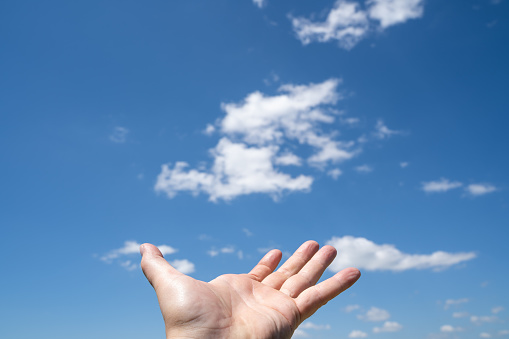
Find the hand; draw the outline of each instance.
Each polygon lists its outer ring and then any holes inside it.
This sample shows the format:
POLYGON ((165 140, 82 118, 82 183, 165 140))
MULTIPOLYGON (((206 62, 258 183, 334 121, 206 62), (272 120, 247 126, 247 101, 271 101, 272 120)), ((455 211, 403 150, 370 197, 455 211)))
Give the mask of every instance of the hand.
POLYGON ((317 242, 307 241, 275 272, 283 254, 278 250, 272 250, 265 255, 249 274, 230 274, 222 275, 208 283, 196 280, 179 272, 168 263, 155 245, 143 244, 140 248, 142 255, 141 268, 156 292, 165 324, 167 338, 290 338, 299 325, 329 301, 354 284, 360 276, 360 272, 354 268, 347 268, 328 279, 316 285, 323 272, 332 262, 338 252, 331 246, 325 246, 320 249, 317 242))

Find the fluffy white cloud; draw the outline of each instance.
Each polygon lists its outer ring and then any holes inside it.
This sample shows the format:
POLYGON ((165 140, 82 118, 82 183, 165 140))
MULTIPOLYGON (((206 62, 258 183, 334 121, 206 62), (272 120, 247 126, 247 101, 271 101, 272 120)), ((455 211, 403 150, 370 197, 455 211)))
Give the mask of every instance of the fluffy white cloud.
POLYGON ((411 19, 421 18, 424 12, 423 7, 424 0, 371 0, 367 3, 372 5, 368 8, 369 17, 379 21, 382 29, 398 24, 403 23, 411 19))
POLYGON ((127 128, 119 126, 118 126, 116 127, 115 127, 112 133, 109 137, 110 140, 115 143, 125 143, 128 135, 129 131, 127 128))
POLYGON ((335 180, 336 180, 342 175, 342 171, 340 170, 341 169, 335 168, 327 172, 327 174, 335 180))
POLYGON ((354 330, 350 332, 348 336, 350 338, 365 338, 369 335, 368 334, 362 331, 358 330, 354 330))
POLYGON ((374 327, 373 330, 374 333, 391 332, 396 332, 400 331, 403 327, 402 325, 396 322, 386 321, 383 325, 382 327, 374 327))
POLYGON ((348 50, 352 48, 371 31, 374 26, 381 30, 394 25, 403 23, 409 20, 422 17, 423 13, 423 0, 370 0, 366 1, 366 9, 362 9, 358 2, 343 0, 337 0, 324 21, 312 21, 309 19, 301 17, 290 17, 293 28, 299 40, 305 45, 314 41, 321 42, 338 41, 339 46, 348 50))
POLYGON ((262 8, 265 6, 267 1, 265 0, 253 0, 253 2, 257 7, 262 8))
MULTIPOLYGON (((163 165, 155 186, 156 191, 165 193, 171 198, 181 191, 187 191, 194 195, 205 192, 211 201, 230 200, 238 196, 256 193, 270 194, 275 200, 285 192, 308 191, 311 187, 314 178, 308 175, 299 175, 294 177, 281 171, 280 166, 301 166, 304 160, 289 151, 285 144, 296 146, 304 146, 306 150, 311 152, 305 161, 310 166, 324 169, 329 165, 350 159, 361 151, 356 142, 336 140, 337 132, 327 133, 320 127, 324 124, 333 124, 338 113, 332 107, 341 97, 337 90, 340 80, 330 79, 318 84, 300 85, 287 84, 280 87, 277 95, 267 96, 259 92, 251 93, 240 103, 223 103, 221 107, 225 113, 224 117, 216 122, 217 129, 222 136, 217 145, 209 151, 214 161, 210 169, 190 169, 186 162, 178 161, 172 167, 169 163, 163 165)), ((329 175, 337 177, 339 171, 331 170, 329 175)), ((206 130, 213 130, 209 125, 206 130)))
POLYGON ((173 267, 179 271, 184 274, 189 274, 194 272, 195 270, 195 266, 193 263, 186 259, 175 259, 177 260, 170 261, 170 263, 173 267))
POLYGON ((492 335, 486 332, 482 332, 481 334, 480 332, 480 338, 491 338, 492 336, 492 335))
POLYGON ((457 305, 469 302, 469 299, 467 298, 462 298, 458 299, 447 299, 444 304, 444 309, 446 309, 447 310, 450 306, 455 305, 457 305))
POLYGON ((444 325, 440 327, 440 331, 446 333, 459 332, 464 330, 460 327, 454 327, 451 325, 444 325))
POLYGON ((353 48, 368 32, 369 28, 369 23, 366 11, 361 10, 358 3, 341 0, 337 1, 324 22, 313 22, 310 20, 302 17, 296 18, 291 18, 294 31, 301 42, 305 45, 313 41, 326 42, 333 40, 337 40, 339 44, 342 48, 349 49, 353 48))
POLYGON ((497 190, 498 189, 494 186, 490 184, 469 184, 465 189, 470 195, 475 196, 485 195, 486 194, 491 193, 497 190))
POLYGON ((443 178, 441 178, 441 179, 437 181, 423 182, 422 185, 422 190, 429 193, 442 192, 446 192, 452 189, 458 188, 464 185, 460 182, 456 181, 452 182, 447 179, 443 178))
POLYGON ((470 260, 476 257, 475 252, 451 253, 439 251, 427 255, 419 254, 410 254, 404 253, 397 249, 394 245, 386 244, 379 245, 365 238, 359 237, 346 236, 342 237, 334 237, 326 242, 338 249, 341 253, 328 268, 336 272, 344 268, 352 266, 362 269, 373 271, 378 270, 402 271, 412 269, 426 269, 430 268, 439 269, 443 269, 464 261, 470 260))
POLYGON ((366 321, 375 322, 384 321, 390 318, 390 313, 386 310, 375 307, 371 307, 365 314, 359 314, 357 317, 358 319, 366 321))

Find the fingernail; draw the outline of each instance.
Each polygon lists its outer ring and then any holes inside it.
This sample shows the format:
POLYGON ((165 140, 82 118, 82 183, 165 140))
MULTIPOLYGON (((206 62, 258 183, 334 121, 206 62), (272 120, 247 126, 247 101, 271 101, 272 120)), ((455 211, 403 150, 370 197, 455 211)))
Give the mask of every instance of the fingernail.
POLYGON ((145 249, 144 245, 140 245, 140 254, 143 256, 145 249))

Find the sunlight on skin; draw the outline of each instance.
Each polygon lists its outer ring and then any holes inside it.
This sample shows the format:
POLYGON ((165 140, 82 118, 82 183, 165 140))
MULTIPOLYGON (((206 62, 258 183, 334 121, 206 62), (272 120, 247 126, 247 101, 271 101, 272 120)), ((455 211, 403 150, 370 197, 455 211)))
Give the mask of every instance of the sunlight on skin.
POLYGON ((360 278, 360 272, 354 268, 347 268, 319 284, 316 284, 325 270, 333 261, 337 253, 335 248, 327 245, 319 249, 319 245, 314 241, 307 241, 275 272, 283 254, 278 250, 272 250, 265 255, 249 274, 230 274, 222 275, 209 282, 198 281, 179 272, 168 263, 155 245, 144 244, 139 248, 142 255, 141 268, 156 292, 165 324, 167 338, 290 338, 299 325, 329 301, 354 284, 360 278))

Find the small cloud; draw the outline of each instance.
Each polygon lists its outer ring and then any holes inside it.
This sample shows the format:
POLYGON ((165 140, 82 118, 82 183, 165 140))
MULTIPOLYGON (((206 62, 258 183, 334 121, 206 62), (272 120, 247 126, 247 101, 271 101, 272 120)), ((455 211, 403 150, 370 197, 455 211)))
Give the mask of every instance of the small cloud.
POLYGON ((494 192, 498 189, 494 186, 490 184, 470 184, 464 189, 468 192, 467 193, 473 196, 479 196, 494 192))
POLYGON ((365 338, 369 335, 368 334, 362 331, 358 330, 354 330, 349 333, 348 338, 365 338))
POLYGON ((448 299, 445 301, 444 308, 446 311, 450 306, 454 305, 457 305, 469 302, 469 299, 467 298, 461 298, 459 299, 448 299))
POLYGON ((350 118, 346 118, 342 119, 341 120, 342 123, 350 125, 354 125, 358 123, 359 123, 360 119, 359 118, 355 118, 351 117, 350 118))
POLYGON ((324 324, 320 325, 309 321, 305 321, 304 323, 299 326, 304 329, 321 330, 328 330, 331 328, 329 324, 324 324))
POLYGON ((112 133, 109 137, 110 140, 115 143, 125 143, 128 135, 129 131, 127 128, 119 126, 118 126, 116 127, 115 127, 112 133))
POLYGON ((293 336, 294 337, 306 338, 309 337, 309 334, 303 330, 299 328, 298 328, 294 331, 293 336))
POLYGON ((360 173, 369 173, 373 171, 373 168, 371 166, 367 165, 363 165, 355 167, 355 170, 360 173))
POLYGON ((352 305, 347 305, 343 310, 347 313, 351 313, 352 311, 360 309, 360 305, 354 304, 352 305))
POLYGON ((440 193, 449 191, 450 190, 461 187, 463 184, 460 182, 456 181, 452 182, 447 179, 443 178, 441 178, 441 179, 437 181, 423 182, 422 185, 422 190, 428 193, 433 193, 440 192, 440 193))
POLYGON ((287 166, 292 165, 297 166, 301 166, 302 162, 302 161, 299 157, 294 154, 287 152, 275 158, 275 164, 280 165, 287 166))
POLYGON ((392 130, 387 127, 384 123, 382 119, 378 120, 376 125, 375 128, 374 136, 379 139, 385 139, 390 137, 393 135, 403 134, 402 133, 401 131, 392 130))
POLYGON ((444 325, 440 327, 440 331, 446 333, 458 332, 463 331, 463 329, 459 327, 454 327, 450 325, 444 325))
POLYGON ((486 22, 486 27, 489 28, 493 28, 498 22, 498 20, 493 20, 491 21, 487 23, 486 22))
POLYGON ((186 259, 182 259, 182 260, 177 259, 170 262, 170 263, 173 267, 179 271, 184 274, 189 274, 194 272, 195 270, 195 266, 193 263, 186 259))
POLYGON ((407 162, 400 162, 400 166, 401 168, 405 168, 410 164, 407 162))
POLYGON ((403 327, 402 325, 396 322, 386 321, 383 325, 382 327, 374 327, 373 330, 374 333, 392 332, 396 332, 400 331, 403 327))
POLYGON ((492 337, 491 334, 490 334, 486 332, 482 332, 481 334, 480 332, 480 338, 490 338, 492 337))
POLYGON ((493 307, 491 311, 493 314, 497 314, 504 310, 505 310, 505 308, 501 306, 496 306, 498 307, 493 307))
POLYGON ((499 321, 499 319, 498 317, 493 315, 494 316, 471 316, 470 319, 471 322, 477 325, 480 325, 484 323, 493 323, 499 321))
POLYGON ((214 257, 218 255, 219 253, 220 252, 214 249, 210 249, 212 250, 207 251, 207 253, 210 257, 214 257))
POLYGON ((453 312, 452 317, 455 318, 463 318, 468 317, 471 315, 467 312, 453 312))
MULTIPOLYGON (((265 78, 263 81, 265 85, 269 86, 273 84, 278 83, 280 79, 279 75, 274 72, 271 72, 269 76, 270 77, 265 78)), ((277 23, 276 24, 277 26, 277 23)))
POLYGON ((336 180, 341 176, 342 172, 340 169, 336 168, 335 168, 328 171, 327 174, 335 180, 336 180))
POLYGON ((203 130, 203 133, 206 135, 211 135, 215 132, 216 128, 211 124, 207 124, 205 130, 203 130))
POLYGON ((247 237, 249 237, 253 236, 253 234, 249 229, 245 228, 242 229, 242 230, 247 237))
POLYGON ((264 8, 262 7, 266 6, 267 2, 266 0, 253 0, 253 3, 259 8, 264 8))
POLYGON ((361 314, 357 316, 358 319, 371 322, 375 322, 384 321, 390 318, 390 313, 386 310, 375 307, 371 307, 365 314, 361 314))

